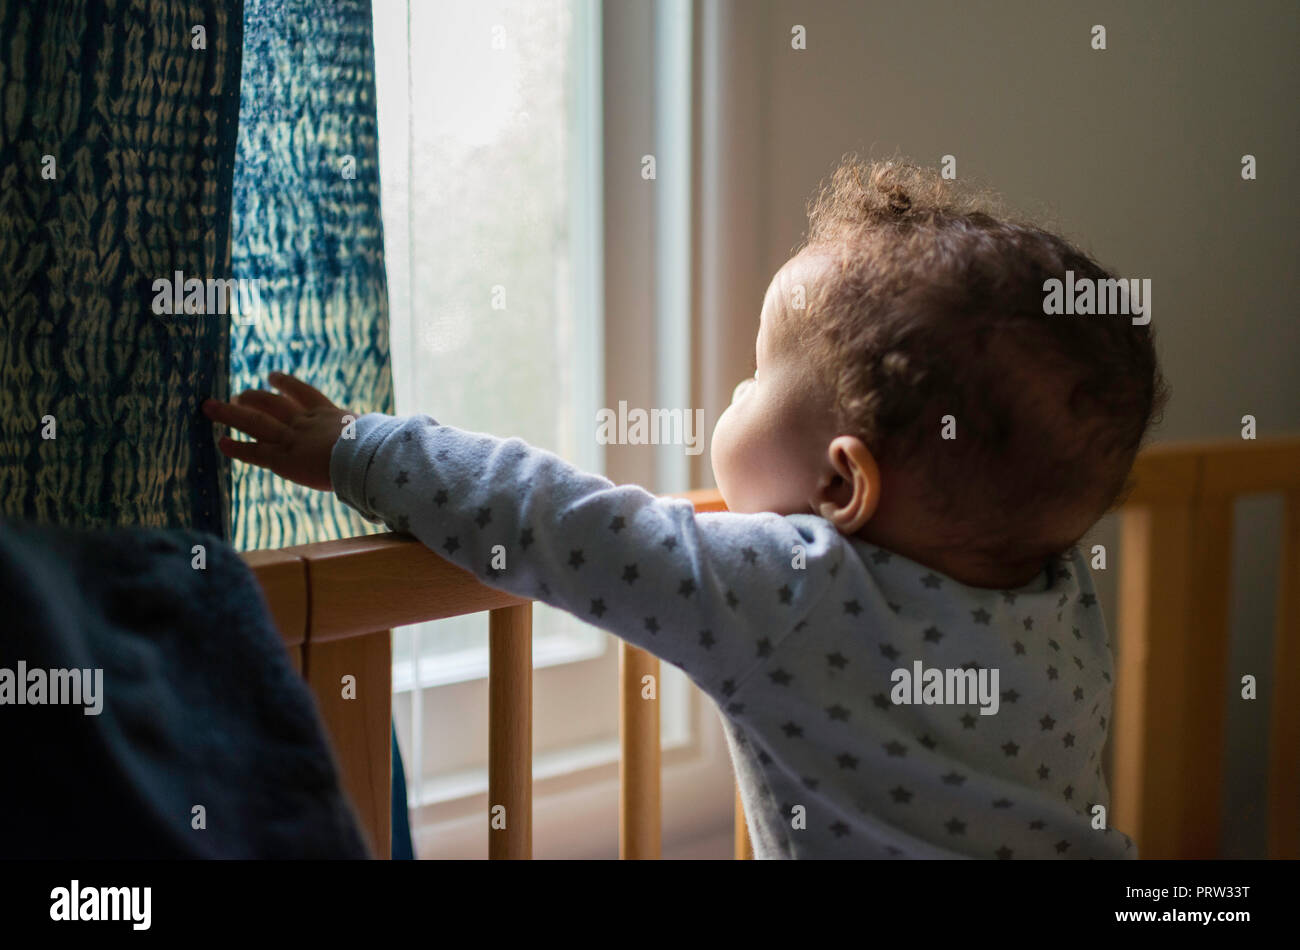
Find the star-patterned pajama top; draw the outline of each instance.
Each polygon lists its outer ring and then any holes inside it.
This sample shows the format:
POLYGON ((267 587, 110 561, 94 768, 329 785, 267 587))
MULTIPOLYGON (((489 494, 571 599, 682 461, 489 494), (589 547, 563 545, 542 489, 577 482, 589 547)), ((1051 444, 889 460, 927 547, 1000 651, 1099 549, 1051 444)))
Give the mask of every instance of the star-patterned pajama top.
POLYGON ((1033 583, 1011 592, 972 588, 884 549, 842 535, 817 515, 696 513, 689 501, 657 497, 636 486, 617 486, 522 441, 462 431, 422 416, 400 418, 371 413, 358 419, 354 438, 338 440, 331 456, 331 480, 338 496, 370 520, 409 534, 493 587, 555 605, 679 667, 715 701, 722 715, 757 858, 1133 858, 1138 851, 1128 837, 1108 826, 1109 796, 1100 766, 1112 701, 1112 655, 1087 564, 1077 550, 1047 565, 1033 583), (982 715, 980 705, 902 704, 892 701, 895 669, 913 670, 918 659, 925 669, 997 669, 1000 701, 995 715, 982 715))

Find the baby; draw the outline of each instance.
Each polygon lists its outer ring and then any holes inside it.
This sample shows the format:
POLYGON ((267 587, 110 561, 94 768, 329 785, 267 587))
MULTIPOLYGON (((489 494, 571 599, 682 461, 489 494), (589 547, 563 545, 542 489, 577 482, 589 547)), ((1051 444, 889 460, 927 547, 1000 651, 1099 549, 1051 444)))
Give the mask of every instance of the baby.
POLYGON ((1075 543, 1120 497, 1139 445, 1165 396, 1148 327, 1115 316, 1045 316, 1045 281, 1111 276, 1060 237, 1003 219, 932 172, 905 165, 848 162, 825 184, 811 206, 809 240, 772 280, 760 316, 754 377, 739 385, 711 440, 713 468, 728 513, 695 514, 691 504, 581 472, 549 452, 416 417, 363 416, 349 429, 343 411, 299 379, 273 374, 280 395, 258 390, 203 407, 210 418, 252 435, 257 442, 220 441, 223 453, 337 495, 368 518, 409 534, 494 587, 556 605, 678 666, 717 703, 723 717, 757 858, 1136 858, 1132 841, 1109 825, 1101 760, 1111 708, 1113 658, 1088 566, 1075 543))

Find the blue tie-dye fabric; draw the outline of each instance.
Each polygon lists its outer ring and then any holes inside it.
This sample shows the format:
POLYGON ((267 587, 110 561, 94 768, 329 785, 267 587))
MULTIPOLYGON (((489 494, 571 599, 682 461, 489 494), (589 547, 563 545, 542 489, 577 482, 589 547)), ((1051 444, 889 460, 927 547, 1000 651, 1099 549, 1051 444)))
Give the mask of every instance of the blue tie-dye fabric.
MULTIPOLYGON (((237 464, 231 474, 198 407, 202 399, 263 384, 270 368, 305 377, 339 403, 361 411, 393 411, 379 188, 370 4, 361 0, 153 0, 90 0, 52 4, 0 0, 0 334, 0 514, 80 528, 137 525, 205 530, 231 540, 237 549, 268 548, 375 531, 328 493, 314 493, 237 464), (255 326, 232 325, 231 314, 155 314, 155 279, 256 277, 263 306, 255 326)), ((405 828, 405 791, 397 762, 393 828, 405 828)), ((394 840, 395 856, 410 845, 394 840)))
POLYGON ((228 265, 229 211, 239 98, 242 11, 240 2, 159 0, 151 3, 104 0, 52 3, 0 0, 0 359, 0 511, 9 516, 74 527, 134 525, 198 529, 226 535, 224 460, 215 450, 210 423, 198 412, 201 398, 227 395, 230 317, 222 314, 155 313, 155 279, 221 279, 228 265))
MULTIPOLYGON (((357 411, 393 411, 379 179, 371 4, 366 0, 245 0, 245 37, 233 207, 232 264, 235 277, 260 280, 261 313, 256 323, 231 330, 231 389, 267 388, 267 373, 277 369, 303 378, 339 404, 357 411)), ((235 464, 232 473, 232 542, 237 549, 269 548, 354 536, 376 530, 328 494, 297 487, 263 470, 235 464)))

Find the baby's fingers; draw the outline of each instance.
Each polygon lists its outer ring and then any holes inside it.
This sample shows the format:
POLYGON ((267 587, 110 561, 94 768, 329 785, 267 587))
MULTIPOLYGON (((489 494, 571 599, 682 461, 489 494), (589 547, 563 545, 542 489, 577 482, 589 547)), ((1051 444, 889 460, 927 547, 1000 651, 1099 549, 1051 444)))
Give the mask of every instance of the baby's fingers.
POLYGON ((319 407, 333 407, 333 403, 326 397, 312 386, 294 377, 278 372, 274 372, 268 375, 271 384, 278 389, 307 409, 319 407))
POLYGON ((263 443, 255 442, 240 442, 227 437, 222 437, 218 443, 219 450, 229 458, 265 468, 273 469, 272 451, 273 447, 263 443))
POLYGON ((292 434, 286 425, 258 410, 210 399, 203 403, 202 410, 209 419, 245 433, 260 441, 271 442, 286 442, 292 434))
POLYGON ((285 424, 291 423, 295 416, 303 412, 303 407, 287 397, 262 390, 249 390, 239 394, 236 398, 238 405, 260 411, 285 424))

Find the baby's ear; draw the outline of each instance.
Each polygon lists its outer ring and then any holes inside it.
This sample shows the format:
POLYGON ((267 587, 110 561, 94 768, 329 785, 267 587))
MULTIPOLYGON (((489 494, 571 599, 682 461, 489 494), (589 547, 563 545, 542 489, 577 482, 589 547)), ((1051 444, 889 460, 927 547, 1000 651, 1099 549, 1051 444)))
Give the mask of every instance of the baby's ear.
POLYGON ((861 439, 854 436, 838 436, 828 446, 828 462, 837 477, 830 477, 820 489, 815 507, 820 515, 833 523, 839 532, 848 536, 856 535, 874 514, 879 502, 882 484, 879 468, 873 456, 861 439))

